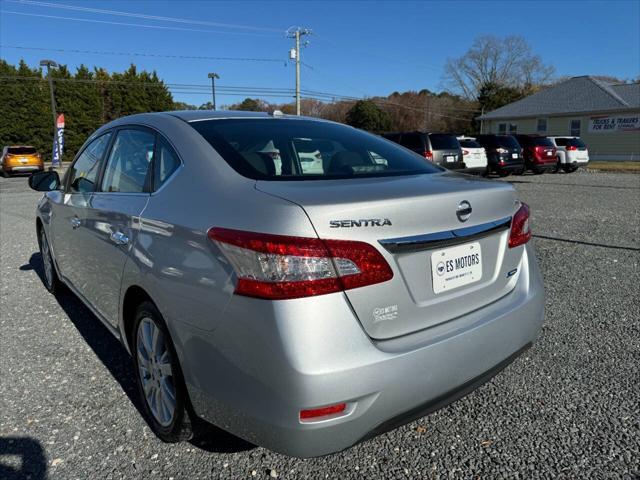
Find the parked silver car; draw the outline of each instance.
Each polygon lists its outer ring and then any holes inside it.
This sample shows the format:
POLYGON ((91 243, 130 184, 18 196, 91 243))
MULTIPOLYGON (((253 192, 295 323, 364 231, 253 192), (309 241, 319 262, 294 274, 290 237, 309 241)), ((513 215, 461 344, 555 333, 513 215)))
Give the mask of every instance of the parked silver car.
POLYGON ((64 284, 77 294, 133 355, 137 379, 149 424, 162 440, 172 442, 190 438, 194 420, 204 419, 253 443, 293 456, 308 457, 332 453, 422 416, 471 391, 497 373, 538 337, 543 317, 543 285, 530 240, 529 212, 510 185, 448 172, 392 142, 341 124, 313 119, 241 112, 188 111, 134 115, 106 124, 88 139, 61 182, 55 171, 33 174, 30 187, 46 192, 38 204, 36 224, 47 288, 54 293, 64 284), (319 152, 322 161, 312 171, 304 170, 298 152, 319 152), (274 166, 274 147, 278 153, 278 169, 274 166))

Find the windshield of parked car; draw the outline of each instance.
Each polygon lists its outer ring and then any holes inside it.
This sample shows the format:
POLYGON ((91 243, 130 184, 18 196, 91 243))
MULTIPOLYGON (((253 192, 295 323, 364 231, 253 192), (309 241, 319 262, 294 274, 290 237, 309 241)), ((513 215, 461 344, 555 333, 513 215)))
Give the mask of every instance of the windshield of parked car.
POLYGON ((228 119, 197 121, 190 123, 215 149, 232 168, 245 177, 264 180, 294 180, 389 176, 423 174, 444 171, 439 167, 427 162, 421 157, 381 137, 339 124, 308 120, 263 118, 265 119, 228 119))
POLYGON ((458 140, 455 136, 448 134, 430 134, 429 137, 431 141, 432 150, 457 149, 461 147, 458 140))
POLYGON ((7 153, 13 155, 33 155, 37 153, 37 150, 33 147, 10 147, 7 149, 7 153))

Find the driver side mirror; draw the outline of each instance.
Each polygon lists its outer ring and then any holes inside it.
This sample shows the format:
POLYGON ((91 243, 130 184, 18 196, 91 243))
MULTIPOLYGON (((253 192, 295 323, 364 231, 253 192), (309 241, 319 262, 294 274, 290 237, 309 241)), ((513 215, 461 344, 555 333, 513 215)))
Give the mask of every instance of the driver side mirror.
POLYGON ((54 171, 43 171, 41 172, 37 172, 33 174, 29 177, 28 182, 29 187, 36 191, 44 192, 51 191, 59 189, 61 182, 58 173, 54 171))

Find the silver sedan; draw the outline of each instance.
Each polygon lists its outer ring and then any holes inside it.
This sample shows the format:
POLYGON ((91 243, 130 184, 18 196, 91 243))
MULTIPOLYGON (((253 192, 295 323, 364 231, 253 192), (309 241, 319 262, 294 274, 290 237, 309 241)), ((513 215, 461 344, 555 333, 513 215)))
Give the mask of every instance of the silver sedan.
POLYGON ((36 227, 44 265, 46 287, 54 293, 64 286, 73 291, 126 347, 135 361, 136 376, 148 423, 163 441, 174 442, 191 438, 194 423, 202 418, 248 441, 292 456, 309 457, 332 453, 432 412, 481 385, 525 350, 538 336, 543 318, 544 290, 530 240, 529 212, 510 185, 452 173, 387 140, 344 125, 308 118, 241 112, 192 111, 144 114, 121 118, 100 128, 86 141, 62 181, 54 171, 35 174, 28 180, 33 189, 45 192, 37 208, 36 227))

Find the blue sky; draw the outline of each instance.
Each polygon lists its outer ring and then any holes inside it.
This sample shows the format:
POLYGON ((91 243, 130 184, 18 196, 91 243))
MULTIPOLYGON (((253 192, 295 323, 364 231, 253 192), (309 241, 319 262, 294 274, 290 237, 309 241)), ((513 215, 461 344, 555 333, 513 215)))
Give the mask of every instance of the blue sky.
MULTIPOLYGON (((199 105, 209 100, 207 72, 214 71, 221 75, 218 85, 290 89, 294 87, 294 67, 286 63, 292 43, 283 33, 289 26, 298 25, 312 29, 309 45, 303 50, 302 87, 306 89, 352 96, 386 95, 394 91, 429 89, 441 90, 442 68, 447 58, 461 56, 479 34, 522 35, 545 61, 555 66, 558 75, 596 74, 630 78, 640 75, 640 1, 507 1, 337 2, 249 2, 120 0, 106 1, 52 0, 27 3, 16 0, 0 0, 0 56, 13 64, 22 58, 33 66, 42 58, 51 58, 72 68, 82 63, 101 66, 111 71, 123 71, 132 61, 140 68, 155 70, 167 83, 201 85, 190 89, 195 93, 184 93, 186 88, 173 87, 175 99, 199 105), (277 61, 239 61, 24 50, 8 46, 168 55, 258 58, 277 61), (80 10, 76 8, 113 10, 137 15, 118 15, 80 10), (170 17, 173 21, 141 18, 139 15, 170 17)), ((240 101, 245 95, 218 94, 218 105, 240 101)), ((272 101, 285 101, 289 98, 263 97, 272 101)))

